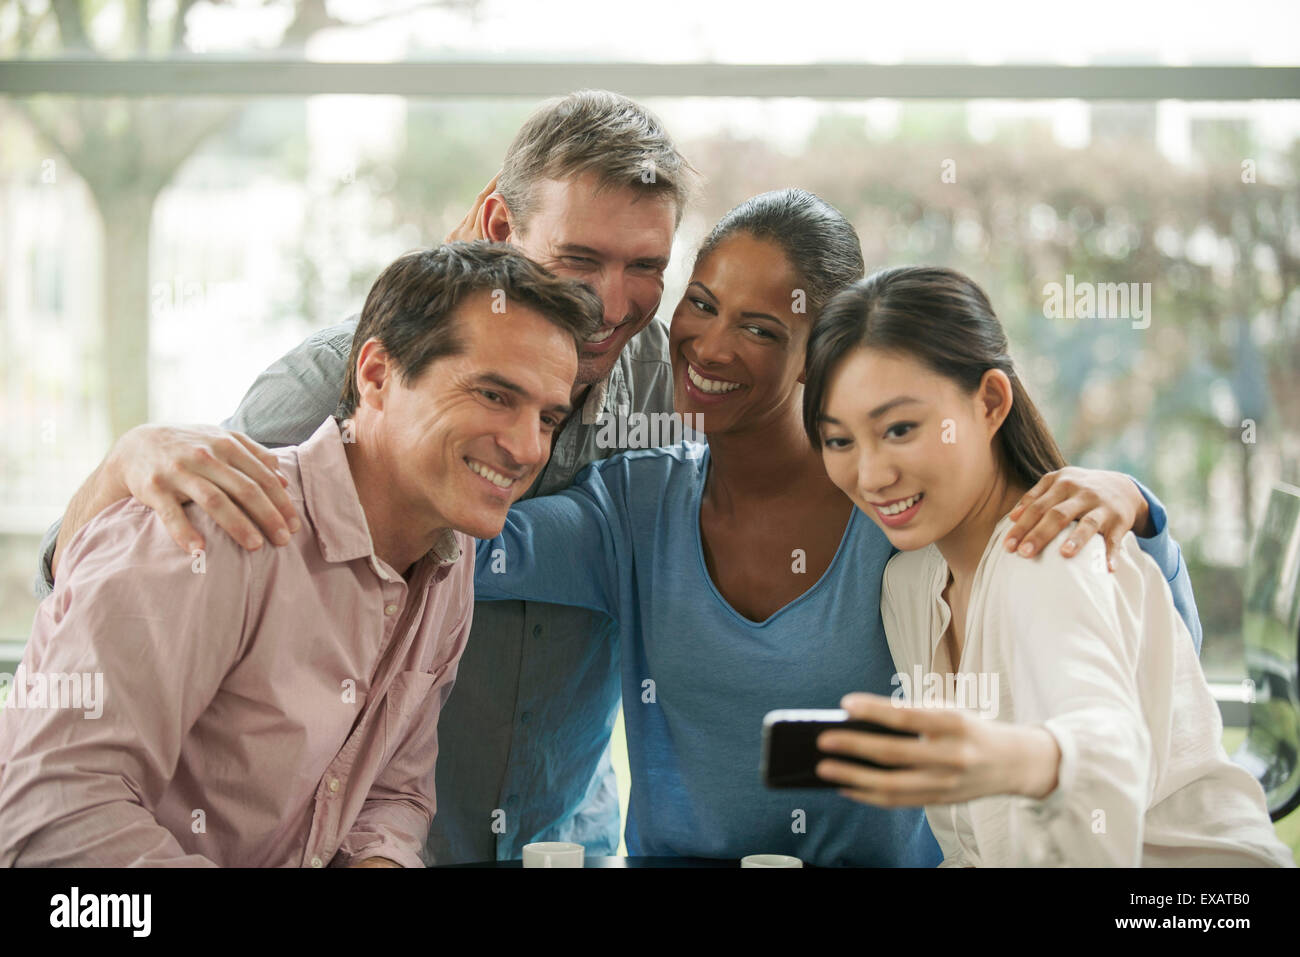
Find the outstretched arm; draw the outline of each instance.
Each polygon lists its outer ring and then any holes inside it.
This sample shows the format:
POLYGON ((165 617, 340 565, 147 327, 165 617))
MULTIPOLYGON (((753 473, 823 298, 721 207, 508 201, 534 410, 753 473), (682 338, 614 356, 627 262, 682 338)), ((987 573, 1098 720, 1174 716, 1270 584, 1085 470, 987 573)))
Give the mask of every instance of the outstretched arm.
POLYGON ((511 508, 501 535, 478 543, 475 576, 475 597, 483 599, 518 599, 580 606, 618 618, 625 579, 629 581, 634 564, 624 500, 618 490, 609 488, 598 462, 579 475, 573 486, 558 493, 527 500, 511 508))
POLYGON ((141 426, 126 433, 72 498, 57 535, 57 542, 49 561, 50 585, 67 544, 85 524, 111 504, 133 496, 157 513, 177 546, 187 553, 206 545, 203 538, 185 515, 183 504, 193 501, 250 551, 264 543, 254 524, 275 530, 270 533, 278 544, 286 544, 291 529, 296 530, 299 521, 284 489, 287 481, 278 471, 276 460, 268 451, 246 436, 207 426, 189 427, 141 426))
POLYGON ((142 425, 125 433, 73 497, 62 519, 54 524, 43 539, 35 592, 42 598, 50 593, 65 546, 90 519, 115 502, 132 496, 158 513, 176 545, 186 553, 205 546, 203 538, 187 518, 182 506, 192 500, 243 547, 255 551, 267 540, 281 545, 302 526, 284 490, 286 480, 277 473, 277 461, 266 448, 304 443, 338 406, 355 321, 350 320, 310 336, 258 375, 233 416, 219 428, 209 426, 177 427, 142 425))

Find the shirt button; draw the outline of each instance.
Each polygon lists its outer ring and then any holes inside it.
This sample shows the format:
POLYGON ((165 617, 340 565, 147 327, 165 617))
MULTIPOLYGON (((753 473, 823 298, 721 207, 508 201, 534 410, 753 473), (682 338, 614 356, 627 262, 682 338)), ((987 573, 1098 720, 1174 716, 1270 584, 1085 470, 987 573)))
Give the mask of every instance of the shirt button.
POLYGON ((532 715, 530 711, 525 711, 521 713, 520 718, 521 723, 526 724, 531 721, 532 715))
POLYGON ((320 857, 316 856, 311 859, 311 867, 315 868, 319 868, 323 867, 323 863, 320 857))
POLYGON ((518 795, 511 794, 507 799, 507 805, 512 807, 518 804, 519 800, 518 795))
POLYGON ((534 637, 540 638, 542 633, 542 626, 539 624, 533 626, 532 633, 534 637))
POLYGON ((397 612, 399 606, 390 603, 385 607, 384 611, 385 615, 391 616, 397 612))
POLYGON ((330 792, 337 792, 339 789, 339 780, 336 778, 332 778, 328 783, 328 788, 330 792))

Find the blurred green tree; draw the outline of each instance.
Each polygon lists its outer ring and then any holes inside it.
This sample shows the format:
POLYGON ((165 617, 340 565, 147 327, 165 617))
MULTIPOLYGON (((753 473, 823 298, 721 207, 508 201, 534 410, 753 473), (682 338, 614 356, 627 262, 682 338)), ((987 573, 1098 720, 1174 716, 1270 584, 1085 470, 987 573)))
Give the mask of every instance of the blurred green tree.
MULTIPOLYGON (((104 358, 110 431, 116 436, 149 418, 149 236, 154 202, 182 164, 215 132, 228 125, 243 109, 242 103, 194 98, 104 99, 40 97, 13 102, 40 135, 58 151, 89 187, 101 217, 104 237, 104 358)), ((186 26, 197 0, 177 0, 172 4, 151 3, 146 0, 15 0, 14 15, 0 19, 8 27, 0 37, 0 55, 111 58, 186 57, 203 49, 186 26), (116 30, 95 27, 104 14, 119 22, 116 30)), ((363 20, 344 20, 330 14, 325 0, 262 0, 261 9, 282 11, 286 24, 274 49, 284 54, 300 54, 309 39, 324 29, 365 25, 387 17, 409 14, 420 5, 406 4, 381 11, 363 20)), ((432 0, 423 7, 450 7, 474 15, 479 0, 432 0)), ((251 5, 208 0, 207 7, 236 7, 245 14, 251 5)))

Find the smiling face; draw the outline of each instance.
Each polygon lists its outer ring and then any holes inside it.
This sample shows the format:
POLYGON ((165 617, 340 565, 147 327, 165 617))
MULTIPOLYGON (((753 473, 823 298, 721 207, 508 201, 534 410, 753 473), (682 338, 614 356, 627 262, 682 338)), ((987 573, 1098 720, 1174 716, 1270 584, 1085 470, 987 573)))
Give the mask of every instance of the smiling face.
POLYGON ((1010 388, 1003 373, 990 371, 973 394, 966 394, 951 380, 936 373, 909 356, 860 347, 847 353, 829 379, 821 424, 822 458, 830 478, 879 526, 897 549, 913 550, 948 537, 990 500, 990 492, 1001 485, 992 441, 1010 406, 1010 388))
POLYGON ((364 428, 384 462, 390 482, 386 495, 413 526, 451 527, 477 538, 492 538, 501 532, 509 505, 525 493, 550 455, 552 434, 567 414, 578 359, 572 335, 528 307, 513 306, 508 319, 493 311, 491 297, 485 292, 468 297, 456 310, 457 337, 464 349, 457 354, 436 359, 414 380, 403 383, 377 339, 364 346, 359 363, 360 400, 357 431, 362 432, 361 415, 370 417, 364 428), (509 336, 500 334, 505 321, 509 321, 509 336))
POLYGON ((593 173, 562 180, 544 180, 536 185, 533 195, 534 209, 524 229, 512 232, 509 238, 530 258, 555 274, 587 283, 603 302, 603 326, 588 341, 580 353, 576 387, 588 386, 608 376, 626 343, 653 319, 663 293, 664 273, 669 259, 676 222, 676 205, 668 195, 647 193, 628 188, 601 188, 593 173))
POLYGON ((702 413, 705 432, 712 434, 759 428, 798 409, 804 352, 810 325, 807 314, 794 312, 799 282, 779 245, 739 232, 721 241, 697 266, 673 317, 669 336, 674 378, 674 403, 677 413, 702 413))

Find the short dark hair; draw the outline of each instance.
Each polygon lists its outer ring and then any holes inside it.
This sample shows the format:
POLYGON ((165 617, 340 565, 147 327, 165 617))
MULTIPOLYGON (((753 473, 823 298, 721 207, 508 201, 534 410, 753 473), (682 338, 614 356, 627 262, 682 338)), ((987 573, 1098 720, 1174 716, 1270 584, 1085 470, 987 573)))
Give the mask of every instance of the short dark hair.
POLYGON ((394 361, 403 382, 414 380, 436 359, 461 353, 465 348, 452 317, 465 300, 476 293, 488 293, 501 299, 501 303, 528 307, 573 336, 575 353, 604 320, 600 298, 588 287, 576 281, 555 276, 510 245, 483 241, 455 242, 402 255, 383 271, 369 292, 353 340, 337 416, 352 416, 360 399, 356 367, 363 344, 377 338, 394 361))
POLYGON ((1067 462, 1015 370, 1004 331, 984 291, 972 279, 952 269, 925 265, 884 268, 838 292, 815 321, 806 352, 803 418, 806 433, 814 448, 821 449, 820 427, 831 376, 850 353, 861 347, 907 356, 973 394, 988 369, 1003 370, 1012 384, 1012 408, 996 434, 995 446, 1006 475, 1030 488, 1049 472, 1065 467, 1067 462))
POLYGON ((542 104, 525 122, 507 149, 497 187, 518 229, 523 230, 535 210, 534 194, 537 183, 545 179, 561 180, 592 172, 601 188, 626 187, 654 196, 672 199, 677 226, 698 182, 698 173, 679 152, 658 118, 638 103, 622 95, 602 90, 581 90, 542 104))

